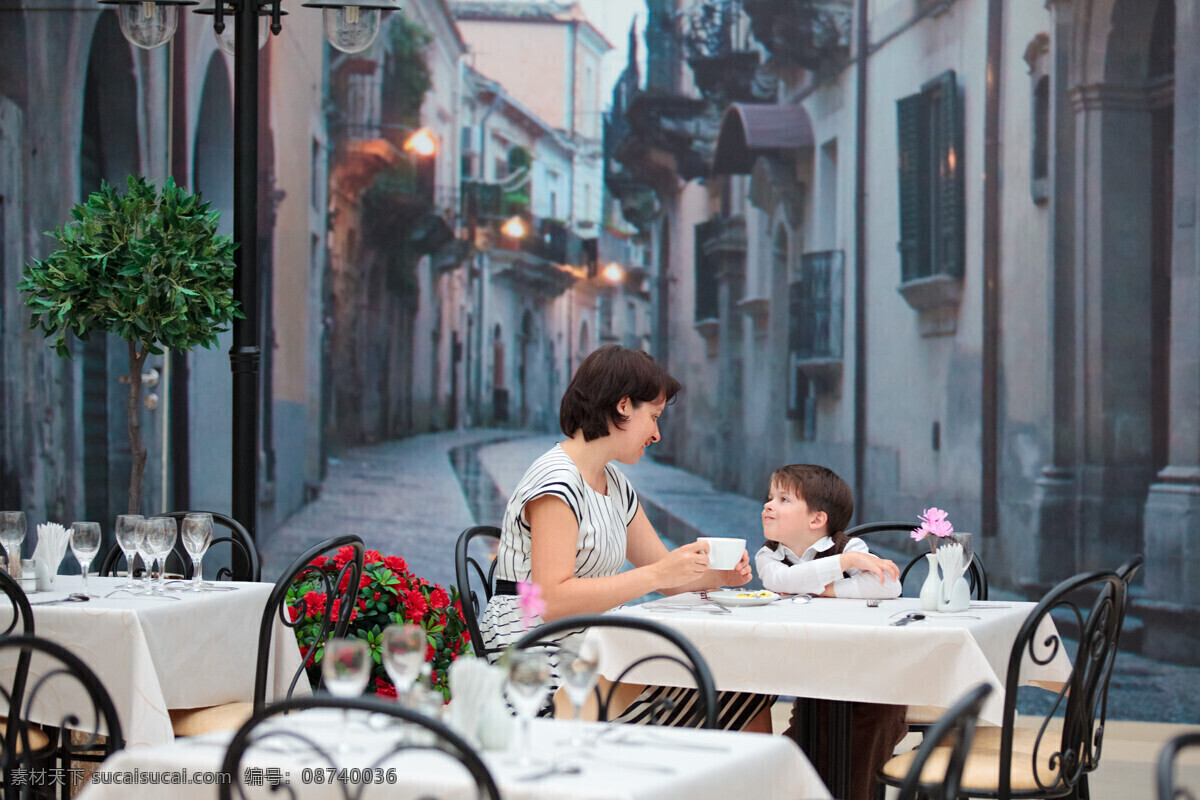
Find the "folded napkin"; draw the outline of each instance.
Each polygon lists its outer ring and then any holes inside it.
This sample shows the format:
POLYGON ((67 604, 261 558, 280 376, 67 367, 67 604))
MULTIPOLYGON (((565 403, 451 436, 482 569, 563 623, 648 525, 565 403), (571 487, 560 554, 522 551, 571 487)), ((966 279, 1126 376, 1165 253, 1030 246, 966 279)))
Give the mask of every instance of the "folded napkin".
MULTIPOLYGON (((57 523, 45 523, 37 526, 38 540, 33 556, 39 566, 39 572, 45 566, 50 585, 45 588, 51 588, 53 584, 53 576, 56 575, 69 545, 70 533, 65 527, 57 523)), ((42 589, 39 579, 39 590, 42 589)))
POLYGON ((504 701, 503 692, 506 676, 504 669, 476 658, 464 658, 454 661, 449 668, 449 679, 454 698, 448 708, 448 723, 470 743, 488 750, 503 749, 508 743, 512 720, 504 701))

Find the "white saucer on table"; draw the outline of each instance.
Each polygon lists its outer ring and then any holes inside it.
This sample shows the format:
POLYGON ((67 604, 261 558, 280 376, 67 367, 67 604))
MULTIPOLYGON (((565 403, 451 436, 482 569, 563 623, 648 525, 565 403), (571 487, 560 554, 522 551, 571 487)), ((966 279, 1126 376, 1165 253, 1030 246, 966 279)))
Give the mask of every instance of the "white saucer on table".
POLYGON ((755 591, 749 590, 726 589, 718 591, 710 591, 707 596, 709 600, 723 606, 731 607, 744 606, 757 606, 767 604, 779 599, 780 595, 770 591, 762 590, 755 591))

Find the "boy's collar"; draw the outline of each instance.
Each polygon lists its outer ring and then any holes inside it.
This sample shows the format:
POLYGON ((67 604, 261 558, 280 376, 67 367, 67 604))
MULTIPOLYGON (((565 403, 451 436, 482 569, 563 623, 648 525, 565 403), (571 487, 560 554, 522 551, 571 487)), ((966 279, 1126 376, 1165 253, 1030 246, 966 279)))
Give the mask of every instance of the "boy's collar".
POLYGON ((808 549, 814 550, 817 552, 824 552, 833 546, 833 540, 831 536, 825 535, 820 539, 813 543, 808 549))

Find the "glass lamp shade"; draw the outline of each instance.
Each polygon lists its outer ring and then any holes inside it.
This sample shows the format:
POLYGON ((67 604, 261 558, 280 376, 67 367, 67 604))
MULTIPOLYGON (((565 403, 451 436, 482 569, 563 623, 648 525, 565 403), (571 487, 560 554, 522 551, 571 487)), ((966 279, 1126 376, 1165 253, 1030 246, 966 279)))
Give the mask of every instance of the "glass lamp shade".
POLYGON ((327 7, 323 10, 325 34, 327 39, 334 48, 346 53, 356 53, 367 49, 373 43, 380 29, 381 10, 374 8, 363 8, 356 5, 335 8, 327 7))
POLYGON ((121 3, 118 9, 120 29, 127 40, 139 48, 150 50, 161 46, 171 39, 176 30, 178 22, 178 9, 176 5, 160 4, 148 0, 144 2, 128 3, 121 3))
MULTIPOLYGON (((235 38, 236 22, 227 16, 222 32, 218 33, 214 30, 214 36, 220 49, 232 57, 236 53, 235 38)), ((269 39, 270 29, 270 18, 266 16, 258 16, 258 38, 257 47, 260 51, 269 39)))

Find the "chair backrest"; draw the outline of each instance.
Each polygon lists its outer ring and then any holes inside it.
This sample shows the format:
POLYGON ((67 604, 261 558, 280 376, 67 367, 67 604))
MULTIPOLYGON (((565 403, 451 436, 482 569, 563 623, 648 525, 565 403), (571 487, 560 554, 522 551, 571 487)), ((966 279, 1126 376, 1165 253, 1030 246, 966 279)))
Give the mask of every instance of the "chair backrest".
POLYGON ((478 619, 493 593, 496 567, 494 546, 499 544, 501 533, 497 526, 473 526, 462 531, 456 543, 455 554, 456 581, 460 594, 463 614, 471 640, 472 650, 476 656, 487 659, 491 651, 484 647, 478 619), (477 539, 489 540, 489 558, 484 559, 480 552, 482 548, 477 545, 475 554, 472 554, 471 542, 477 539), (483 593, 482 602, 478 593, 483 593))
POLYGON ((260 626, 253 702, 256 713, 264 707, 274 626, 276 622, 294 631, 302 625, 317 625, 308 641, 300 642, 302 662, 289 684, 286 697, 290 698, 301 676, 306 674, 316 689, 323 685, 321 670, 316 666, 318 657, 330 637, 344 637, 358 593, 364 565, 365 549, 362 539, 355 535, 343 535, 317 543, 296 558, 284 571, 276 583, 264 608, 260 626), (293 620, 287 601, 289 588, 300 578, 313 580, 319 600, 310 607, 320 610, 310 616, 299 612, 293 620))
MULTIPOLYGON (((185 516, 192 513, 210 513, 214 522, 214 534, 209 552, 218 553, 224 545, 229 547, 230 566, 223 566, 218 569, 215 576, 217 580, 231 580, 257 582, 261 581, 261 562, 256 545, 245 528, 233 518, 220 512, 197 511, 172 511, 154 515, 182 521, 185 516)), ((188 578, 192 577, 193 566, 180 538, 177 539, 165 569, 170 572, 170 564, 178 563, 178 572, 188 578)), ((112 546, 106 553, 99 568, 99 575, 111 577, 116 575, 125 556, 119 547, 112 546)))
MULTIPOLYGON (((395 703, 368 697, 344 698, 319 695, 274 703, 257 711, 234 735, 223 758, 222 771, 233 778, 233 783, 222 782, 219 788, 219 800, 261 796, 264 790, 261 779, 248 793, 242 781, 250 771, 242 769, 242 759, 248 751, 255 755, 255 765, 261 764, 273 752, 285 751, 291 764, 296 757, 320 772, 357 773, 379 775, 378 782, 398 783, 398 789, 409 781, 421 779, 405 768, 389 767, 394 758, 414 749, 442 753, 446 757, 433 763, 427 755, 432 773, 445 774, 444 762, 457 761, 474 783, 478 797, 500 800, 500 793, 486 765, 468 743, 442 723, 395 703), (302 717, 287 727, 271 723, 274 717, 309 709, 340 709, 368 713, 376 718, 384 716, 420 729, 402 737, 390 735, 378 737, 378 755, 371 749, 356 753, 352 765, 338 763, 332 740, 337 729, 324 720, 310 728, 305 727, 302 717), (309 732, 325 735, 319 739, 309 737, 309 732), (363 757, 373 759, 363 764, 363 757)), ((334 790, 332 786, 341 785, 341 797, 350 800, 359 796, 363 788, 361 782, 302 782, 294 770, 285 794, 298 800, 308 793, 326 799, 334 790)), ((447 786, 447 794, 461 796, 460 788, 447 786)), ((436 796, 422 790, 421 797, 436 796)), ((400 767, 410 767, 413 762, 407 761, 400 767)))
POLYGON ((897 800, 952 800, 957 797, 964 765, 973 739, 978 715, 984 702, 992 690, 988 684, 980 684, 967 692, 931 727, 924 737, 900 787, 897 800), (930 780, 922 781, 920 776, 933 755, 937 762, 932 764, 930 780))
POLYGON ((0 631, 0 637, 5 637, 17 633, 30 635, 35 633, 35 625, 31 607, 26 595, 17 582, 6 572, 0 570, 0 590, 9 602, 12 612, 12 618, 7 627, 0 631))
MULTIPOLYGON (((30 744, 30 730, 42 724, 42 731, 52 732, 56 738, 51 740, 57 755, 67 764, 73 753, 102 751, 107 756, 125 747, 120 721, 110 695, 92 669, 77 656, 57 643, 31 635, 10 635, 0 639, 0 653, 6 650, 19 650, 18 660, 33 664, 28 671, 4 672, 0 692, 6 711, 6 723, 0 755, 0 772, 8 781, 17 769, 31 770, 44 754, 30 744), (54 718, 31 718, 33 709, 54 718), (76 707, 63 707, 64 702, 76 703, 76 707)), ((19 797, 32 796, 35 787, 9 784, 9 789, 21 789, 19 797)))
MULTIPOLYGON (((671 652, 649 654, 639 658, 615 675, 609 676, 612 684, 606 692, 597 687, 595 694, 599 703, 599 719, 606 722, 610 717, 610 707, 616 687, 627 678, 637 682, 636 670, 640 665, 655 661, 666 661, 678 664, 690 677, 699 692, 698 701, 690 713, 691 721, 702 721, 701 727, 718 728, 718 709, 714 682, 707 663, 697 648, 683 635, 658 622, 622 615, 576 615, 545 623, 527 633, 515 642, 513 646, 520 649, 544 648, 550 653, 553 663, 560 660, 559 653, 578 647, 583 632, 592 627, 606 627, 645 632, 663 639, 675 649, 671 652)), ((669 717, 672 710, 665 700, 660 706, 649 710, 651 722, 657 722, 664 714, 669 717)), ((672 720, 672 724, 680 724, 685 720, 672 720)))
POLYGON ((1065 646, 1061 632, 1050 636, 1038 628, 1054 613, 1063 627, 1077 631, 1079 644, 1068 679, 1049 704, 1030 754, 1024 751, 1017 757, 1031 760, 1040 793, 1066 794, 1079 784, 1081 777, 1098 765, 1105 718, 1105 705, 1125 609, 1125 583, 1114 571, 1099 571, 1072 576, 1051 589, 1026 618, 1014 641, 1008 664, 999 760, 998 797, 1011 797, 1011 772, 1017 699, 1022 662, 1027 658, 1038 664, 1048 664, 1065 646), (1060 735, 1053 717, 1062 714, 1060 735))
POLYGON ((1179 735, 1167 741, 1160 752, 1157 763, 1156 779, 1158 800, 1196 800, 1200 795, 1186 788, 1177 786, 1175 779, 1175 768, 1176 758, 1182 749, 1200 747, 1200 730, 1179 735))
MULTIPOLYGON (((852 537, 861 537, 876 533, 900 532, 909 533, 916 527, 913 523, 902 521, 885 521, 858 525, 845 530, 846 535, 852 537)), ((988 584, 986 572, 978 552, 975 552, 967 571, 967 577, 973 596, 976 600, 984 601, 988 599, 988 584)), ((919 563, 924 563, 924 552, 910 559, 901 571, 900 582, 902 586, 910 571, 919 563)))

